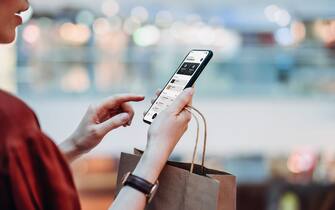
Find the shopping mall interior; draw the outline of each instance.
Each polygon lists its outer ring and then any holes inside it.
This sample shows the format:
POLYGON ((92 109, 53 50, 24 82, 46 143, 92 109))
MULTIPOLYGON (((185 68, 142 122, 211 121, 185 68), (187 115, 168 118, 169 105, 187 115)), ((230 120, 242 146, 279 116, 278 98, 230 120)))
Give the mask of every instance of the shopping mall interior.
MULTIPOLYGON (((330 203, 335 203, 335 6, 335 0, 281 0, 273 2, 262 0, 251 1, 241 0, 213 0, 207 1, 167 0, 52 0, 48 1, 30 0, 31 8, 24 14, 25 24, 18 29, 16 41, 9 45, 0 45, 0 88, 10 91, 26 101, 37 114, 43 129, 57 143, 62 142, 76 127, 89 104, 96 103, 114 94, 131 92, 146 95, 145 102, 134 104, 136 114, 131 127, 123 128, 109 134, 99 146, 71 166, 80 195, 83 210, 107 209, 114 197, 119 157, 121 152, 132 152, 133 148, 145 149, 148 126, 142 120, 144 111, 148 109, 156 89, 163 87, 190 49, 211 49, 214 53, 213 58, 195 84, 195 94, 193 105, 205 115, 208 125, 206 167, 227 171, 237 177, 237 210, 331 210, 330 203)), ((196 122, 191 120, 189 128, 172 154, 172 159, 187 162, 191 159, 196 133, 196 122)))

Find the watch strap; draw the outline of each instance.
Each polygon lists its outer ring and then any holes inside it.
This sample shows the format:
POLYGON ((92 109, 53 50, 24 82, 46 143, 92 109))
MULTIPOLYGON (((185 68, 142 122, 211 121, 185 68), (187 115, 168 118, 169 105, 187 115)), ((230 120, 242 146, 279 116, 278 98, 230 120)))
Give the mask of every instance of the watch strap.
POLYGON ((150 195, 151 191, 155 184, 153 184, 142 178, 132 174, 129 171, 124 178, 123 183, 124 186, 128 185, 129 186, 143 193, 148 196, 150 195))

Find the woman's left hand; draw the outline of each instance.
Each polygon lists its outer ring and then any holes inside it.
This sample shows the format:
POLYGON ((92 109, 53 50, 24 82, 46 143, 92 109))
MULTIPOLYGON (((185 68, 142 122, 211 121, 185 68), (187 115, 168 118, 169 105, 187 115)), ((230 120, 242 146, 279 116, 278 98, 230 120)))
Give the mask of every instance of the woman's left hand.
POLYGON ((97 105, 91 105, 84 116, 79 125, 73 134, 64 142, 60 146, 60 148, 63 152, 67 158, 67 159, 71 161, 80 155, 89 151, 99 144, 102 140, 105 135, 111 131, 121 126, 129 126, 131 123, 134 115, 134 111, 129 102, 136 102, 144 100, 144 96, 137 95, 131 94, 125 94, 123 95, 118 95, 108 99, 101 103, 97 105))

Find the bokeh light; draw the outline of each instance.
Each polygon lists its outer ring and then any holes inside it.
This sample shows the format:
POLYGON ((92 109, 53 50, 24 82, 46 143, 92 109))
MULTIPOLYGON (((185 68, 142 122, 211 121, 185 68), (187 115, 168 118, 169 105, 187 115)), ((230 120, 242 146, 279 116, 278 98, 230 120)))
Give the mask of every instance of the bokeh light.
POLYGON ((100 18, 96 19, 93 25, 93 29, 96 34, 99 35, 103 35, 111 31, 111 26, 108 20, 109 19, 103 18, 100 18))
POLYGON ((23 38, 27 43, 32 44, 38 41, 41 35, 41 31, 39 27, 40 26, 38 26, 34 24, 29 24, 24 28, 22 36, 23 36, 23 38))
POLYGON ((78 65, 73 67, 69 70, 69 72, 64 75, 61 81, 61 86, 64 91, 69 92, 83 92, 87 90, 90 86, 90 82, 86 69, 83 67, 78 65))
POLYGON ((149 12, 148 11, 145 7, 141 6, 136 6, 138 7, 134 7, 131 11, 131 17, 132 17, 142 23, 148 20, 149 16, 149 12))
POLYGON ((95 18, 93 13, 87 10, 83 10, 79 12, 76 17, 76 23, 81 24, 91 25, 94 21, 95 18))
POLYGON ((117 2, 113 0, 106 0, 102 3, 101 8, 101 10, 104 15, 108 17, 111 17, 117 15, 120 9, 120 7, 118 3, 119 2, 117 2))
POLYGON ((285 27, 286 28, 281 28, 276 31, 275 36, 275 40, 281 45, 285 46, 289 46, 293 44, 294 42, 294 40, 292 36, 291 31, 289 28, 285 27))
POLYGON ((158 42, 160 38, 160 31, 156 26, 152 25, 146 25, 136 30, 133 36, 134 41, 137 45, 142 46, 144 47, 153 45, 158 43, 158 42))
POLYGON ((80 24, 75 24, 68 22, 66 23, 64 23, 60 28, 59 32, 62 39, 67 42, 71 44, 77 45, 81 45, 87 43, 91 35, 91 31, 90 30, 86 25, 80 24))
POLYGON ((316 157, 315 152, 309 149, 299 149, 301 150, 297 150, 294 152, 292 154, 289 158, 287 164, 288 169, 293 173, 298 173, 307 172, 313 169, 316 163, 316 157))
POLYGON ((292 17, 291 16, 287 10, 279 7, 280 6, 274 5, 268 5, 264 10, 264 14, 269 21, 272 22, 276 23, 277 25, 281 27, 285 27, 289 25, 291 21, 292 17))
POLYGON ((130 35, 134 33, 141 25, 141 21, 139 19, 132 17, 130 17, 126 19, 123 24, 123 29, 126 33, 130 35))

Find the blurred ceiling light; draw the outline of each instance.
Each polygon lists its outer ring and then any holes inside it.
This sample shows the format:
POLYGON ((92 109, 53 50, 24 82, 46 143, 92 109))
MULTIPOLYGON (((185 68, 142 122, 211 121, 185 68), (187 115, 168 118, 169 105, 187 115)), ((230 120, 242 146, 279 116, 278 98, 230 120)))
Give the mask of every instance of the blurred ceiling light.
POLYGON ((178 42, 183 44, 198 45, 206 45, 212 47, 219 48, 219 50, 227 56, 233 56, 240 47, 242 43, 242 38, 240 34, 234 31, 226 29, 222 27, 215 26, 215 27, 210 26, 202 22, 198 22, 195 24, 187 24, 183 22, 178 21, 178 22, 173 23, 169 31, 173 38, 178 42))
POLYGON ((136 30, 133 36, 133 39, 134 41, 137 45, 145 47, 157 44, 160 38, 160 31, 156 26, 152 25, 146 25, 136 30))
POLYGON ((275 19, 275 21, 279 26, 284 27, 288 26, 291 20, 291 17, 287 10, 281 9, 277 11, 276 11, 274 15, 275 19))
POLYGON ((291 24, 291 28, 290 28, 294 43, 298 43, 303 41, 305 39, 306 35, 306 29, 304 23, 297 21, 296 21, 291 24))
POLYGON ((31 25, 26 26, 23 31, 22 35, 24 40, 25 41, 30 44, 32 44, 36 42, 40 37, 41 32, 39 27, 38 26, 34 24, 29 24, 31 25))
POLYGON ((81 66, 76 66, 70 69, 70 71, 66 74, 65 74, 61 81, 61 86, 64 91, 69 92, 82 92, 86 91, 89 87, 90 85, 90 81, 87 72, 85 68, 81 66))
POLYGON ((29 10, 23 11, 25 12, 20 13, 20 17, 22 18, 22 22, 24 23, 28 22, 31 18, 33 14, 33 8, 31 6, 27 9, 29 10))
POLYGON ((268 6, 264 9, 264 13, 268 20, 272 22, 275 22, 275 13, 281 9, 276 5, 270 5, 268 6))
POLYGON ((93 25, 93 29, 96 34, 99 35, 103 35, 111 31, 111 26, 109 22, 106 18, 98 18, 98 19, 94 21, 93 25))
POLYGON ((169 11, 165 10, 163 11, 159 11, 156 15, 155 20, 155 24, 160 27, 165 28, 170 27, 172 25, 174 17, 173 19, 173 17, 172 13, 169 11))
POLYGON ((139 6, 138 7, 134 7, 131 11, 131 16, 137 19, 141 22, 143 22, 147 21, 149 17, 149 13, 147 9, 145 7, 139 6))
POLYGON ((116 1, 112 0, 106 0, 102 3, 101 10, 102 12, 105 16, 110 17, 117 15, 120 9, 120 7, 118 3, 116 1))
POLYGON ((84 24, 89 25, 93 24, 95 18, 93 13, 87 10, 83 10, 79 12, 76 17, 76 22, 80 24, 84 24))
POLYGON ((294 42, 290 29, 285 27, 286 28, 281 28, 276 31, 275 34, 275 40, 281 45, 285 46, 289 46, 293 44, 294 42))
POLYGON ((284 27, 288 26, 291 20, 291 16, 287 10, 283 9, 276 5, 268 5, 264 10, 264 14, 269 21, 272 22, 277 23, 279 26, 284 27))
POLYGON ((136 30, 141 26, 141 22, 139 20, 132 17, 127 18, 124 22, 123 29, 126 33, 130 35, 133 34, 135 30, 136 30))
POLYGON ((91 35, 90 29, 85 25, 81 24, 75 24, 71 23, 67 22, 69 23, 64 23, 60 28, 60 35, 63 40, 71 44, 80 45, 87 43, 91 35))

